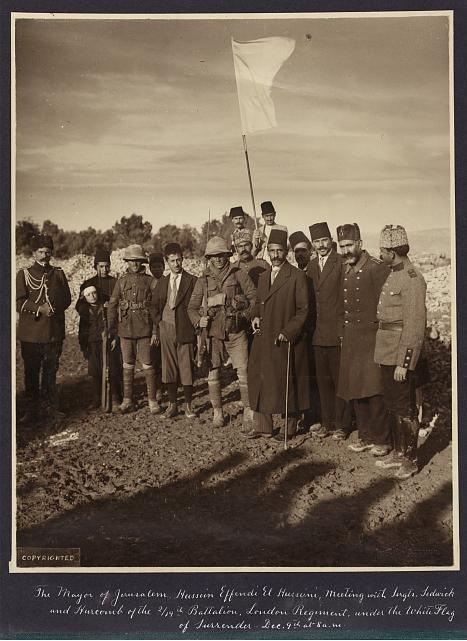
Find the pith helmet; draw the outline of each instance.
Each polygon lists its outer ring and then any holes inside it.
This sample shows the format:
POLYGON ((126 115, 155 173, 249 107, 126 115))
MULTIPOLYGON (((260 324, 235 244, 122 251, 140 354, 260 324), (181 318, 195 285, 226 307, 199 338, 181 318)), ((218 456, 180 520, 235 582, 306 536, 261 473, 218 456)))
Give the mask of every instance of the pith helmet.
POLYGON ((136 244, 132 244, 125 248, 123 258, 124 261, 133 260, 140 260, 147 263, 148 260, 141 245, 136 244))
POLYGON ((232 252, 228 248, 225 240, 219 236, 215 236, 208 240, 206 247, 205 252, 206 257, 224 254, 232 255, 232 252))

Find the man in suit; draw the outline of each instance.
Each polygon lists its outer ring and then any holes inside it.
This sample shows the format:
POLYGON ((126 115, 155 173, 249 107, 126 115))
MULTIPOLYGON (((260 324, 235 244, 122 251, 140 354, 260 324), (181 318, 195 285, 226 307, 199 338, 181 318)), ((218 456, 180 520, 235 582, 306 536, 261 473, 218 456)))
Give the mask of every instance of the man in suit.
MULTIPOLYGON (((159 403, 162 399, 162 371, 161 348, 160 344, 156 345, 151 345, 151 361, 155 371, 157 392, 156 390, 156 399, 159 403)), ((152 287, 154 290, 164 274, 165 266, 164 255, 160 252, 154 252, 149 254, 149 268, 153 278, 152 287)))
POLYGON ((167 419, 173 418, 178 414, 177 397, 178 380, 183 386, 185 400, 184 413, 187 418, 192 419, 196 416, 192 406, 193 386, 193 349, 195 337, 193 326, 188 316, 187 309, 197 278, 183 269, 183 257, 181 248, 178 243, 169 243, 164 250, 165 258, 170 271, 168 275, 162 277, 154 291, 153 302, 155 309, 155 319, 157 335, 161 348, 162 370, 162 381, 165 385, 170 403, 162 416, 167 419))
POLYGON ((291 234, 289 238, 289 243, 292 248, 298 268, 306 274, 307 278, 309 294, 309 310, 305 330, 307 337, 308 354, 310 395, 310 408, 304 411, 303 418, 299 423, 300 429, 315 432, 320 429, 321 425, 320 420, 320 403, 317 385, 315 360, 312 339, 316 324, 316 304, 312 274, 311 263, 312 245, 309 238, 305 235, 303 231, 296 231, 291 234))
POLYGON ((287 227, 275 223, 276 213, 275 209, 271 201, 265 201, 261 203, 261 213, 265 224, 261 226, 253 231, 253 256, 259 258, 263 259, 270 264, 269 254, 266 250, 270 234, 273 229, 283 230, 288 233, 287 227))
MULTIPOLYGON (((287 231, 275 229, 270 233, 267 250, 273 267, 260 275, 252 324, 255 333, 248 366, 248 381, 250 404, 254 412, 253 429, 244 436, 248 438, 271 437, 273 433, 272 414, 285 414, 286 400, 288 396, 288 409, 287 434, 293 437, 296 431, 298 415, 310 407, 307 341, 303 332, 308 316, 308 285, 305 273, 290 264, 287 260, 287 231), (289 385, 286 391, 288 355, 290 345, 290 358, 289 385)), ((273 437, 282 442, 286 426, 281 426, 281 433, 273 437)))
POLYGON ((308 270, 313 282, 316 304, 316 323, 312 341, 315 358, 316 372, 321 408, 321 425, 311 432, 321 438, 326 437, 331 431, 335 440, 345 440, 351 428, 351 408, 343 399, 337 396, 340 355, 340 329, 343 314, 341 290, 342 259, 334 247, 330 231, 326 221, 309 226, 310 235, 316 255, 310 262, 308 270))
POLYGON ((41 399, 48 415, 56 419, 60 418, 56 386, 56 379, 65 331, 64 313, 71 303, 71 297, 67 279, 61 268, 50 265, 50 261, 53 251, 53 239, 47 235, 37 235, 31 239, 34 261, 31 266, 18 272, 16 280, 16 307, 19 317, 17 337, 21 344, 21 352, 24 363, 25 389, 27 404, 26 413, 19 422, 23 423, 34 422, 38 419, 38 406, 41 399))
POLYGON ((377 309, 382 287, 390 271, 388 266, 362 249, 362 242, 358 225, 354 223, 337 227, 337 235, 345 266, 342 282, 342 295, 344 307, 344 322, 341 329, 342 343, 338 388, 338 395, 348 401, 352 400, 356 416, 358 431, 358 440, 349 445, 349 449, 356 452, 370 451, 374 456, 384 456, 391 451, 389 423, 383 400, 383 383, 381 369, 374 359, 377 328, 377 309))

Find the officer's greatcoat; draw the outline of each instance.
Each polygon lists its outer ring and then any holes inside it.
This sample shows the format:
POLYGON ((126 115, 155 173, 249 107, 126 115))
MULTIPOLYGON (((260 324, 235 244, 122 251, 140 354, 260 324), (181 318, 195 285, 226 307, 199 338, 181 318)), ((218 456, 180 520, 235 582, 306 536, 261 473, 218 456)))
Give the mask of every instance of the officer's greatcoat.
POLYGON ((379 322, 379 326, 376 337, 375 358, 376 363, 385 365, 400 366, 411 370, 415 370, 423 344, 426 325, 426 283, 420 271, 416 269, 408 258, 404 257, 402 261, 393 267, 382 289, 378 305, 377 317, 379 322))
POLYGON ((248 367, 248 382, 250 405, 253 410, 266 414, 279 414, 285 412, 286 379, 287 369, 287 343, 283 342, 277 347, 274 342, 279 333, 283 333, 291 343, 288 409, 292 412, 304 411, 310 407, 310 390, 307 340, 303 332, 308 316, 308 286, 306 274, 286 261, 279 271, 271 287, 270 283, 271 271, 262 272, 259 278, 256 304, 252 315, 261 318, 261 333, 254 336, 248 367))
POLYGON ((342 280, 342 292, 344 312, 344 320, 342 330, 343 338, 337 395, 345 400, 364 398, 384 394, 380 369, 374 359, 376 335, 378 326, 377 319, 377 308, 381 290, 389 272, 389 268, 378 259, 371 257, 364 249, 356 265, 346 265, 342 280))
POLYGON ((61 268, 48 265, 44 266, 36 262, 30 268, 21 270, 17 273, 16 286, 16 306, 19 318, 17 337, 21 342, 36 343, 47 343, 63 341, 65 334, 65 324, 64 313, 71 303, 71 295, 66 277, 61 268), (38 314, 39 307, 48 301, 53 310, 53 316, 38 314))

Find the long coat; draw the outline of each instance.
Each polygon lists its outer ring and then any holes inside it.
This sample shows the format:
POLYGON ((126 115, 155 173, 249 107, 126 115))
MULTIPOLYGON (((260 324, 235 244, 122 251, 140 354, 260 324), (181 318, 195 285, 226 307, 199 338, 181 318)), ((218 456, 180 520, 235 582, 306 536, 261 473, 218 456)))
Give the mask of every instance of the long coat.
MULTIPOLYGON (((178 344, 185 344, 194 342, 195 337, 194 328, 188 315, 187 309, 197 278, 184 270, 183 269, 177 293, 175 304, 175 319, 176 339, 178 344)), ((162 317, 164 308, 167 301, 168 288, 170 279, 170 275, 166 275, 161 278, 154 289, 152 302, 155 310, 155 323, 157 328, 162 317)))
POLYGON ((297 412, 310 408, 310 391, 307 344, 303 331, 308 315, 308 286, 306 274, 286 261, 278 273, 272 286, 270 284, 271 270, 262 273, 259 278, 256 303, 252 316, 261 318, 261 332, 254 335, 248 366, 248 384, 251 409, 268 414, 285 413, 287 356, 288 346, 284 341, 278 348, 274 343, 279 333, 283 333, 291 343, 288 406, 289 412, 297 412))
POLYGON ((389 268, 378 259, 372 257, 364 250, 355 266, 346 266, 342 279, 342 292, 344 307, 344 322, 342 328, 343 341, 342 346, 337 395, 345 400, 364 398, 384 393, 380 368, 374 361, 376 334, 378 326, 377 319, 377 308, 381 290, 389 272, 389 268))
POLYGON ((316 325, 313 337, 313 345, 322 346, 336 346, 340 345, 339 334, 343 316, 342 299, 342 287, 341 283, 342 273, 342 258, 333 248, 327 259, 322 272, 320 272, 318 257, 311 259, 308 270, 313 280, 316 302, 316 325))

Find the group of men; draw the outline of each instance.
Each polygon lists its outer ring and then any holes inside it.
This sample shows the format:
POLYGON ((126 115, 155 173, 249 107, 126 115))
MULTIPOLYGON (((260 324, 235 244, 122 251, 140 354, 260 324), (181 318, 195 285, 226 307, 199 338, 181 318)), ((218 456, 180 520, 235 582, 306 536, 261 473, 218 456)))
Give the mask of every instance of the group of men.
MULTIPOLYGON (((123 252, 128 271, 116 281, 110 275, 110 255, 102 250, 95 251, 96 276, 83 283, 76 308, 80 316, 80 344, 96 383, 96 406, 99 392, 99 365, 102 331, 111 344, 116 395, 121 413, 134 410, 134 369, 137 358, 143 366, 150 412, 170 420, 178 414, 177 391, 180 383, 183 388, 185 417, 195 419, 197 410, 192 405, 195 350, 208 361, 208 392, 213 411, 212 424, 216 429, 224 425, 221 368, 228 361, 237 373, 243 409, 243 436, 247 439, 272 438, 282 441, 308 429, 315 437, 346 441, 356 422, 359 437, 348 445, 352 451, 372 453, 378 466, 394 470, 398 479, 408 478, 417 472, 418 419, 415 397, 418 364, 423 345, 426 323, 426 282, 408 258, 409 245, 405 228, 388 224, 381 232, 379 260, 364 250, 357 223, 339 225, 335 243, 326 221, 309 226, 309 237, 301 230, 288 235, 287 227, 275 224, 276 213, 270 200, 260 206, 265 224, 251 233, 245 226, 246 214, 240 206, 230 210, 234 231, 228 240, 216 236, 207 241, 204 273, 198 279, 183 268, 183 253, 178 243, 169 243, 161 254, 146 255, 140 245, 131 245, 123 252), (278 434, 273 430, 273 415, 283 416, 278 434), (167 408, 161 409, 162 385, 168 394, 167 408), (286 259, 290 249, 294 252, 297 268, 286 259), (148 261, 152 275, 145 272, 148 261)), ((34 264, 17 275, 18 336, 25 365, 25 386, 29 414, 35 411, 40 392, 39 373, 42 366, 42 396, 57 411, 55 381, 64 333, 64 310, 70 305, 70 294, 64 273, 49 264, 53 246, 49 236, 33 238, 34 264)))

